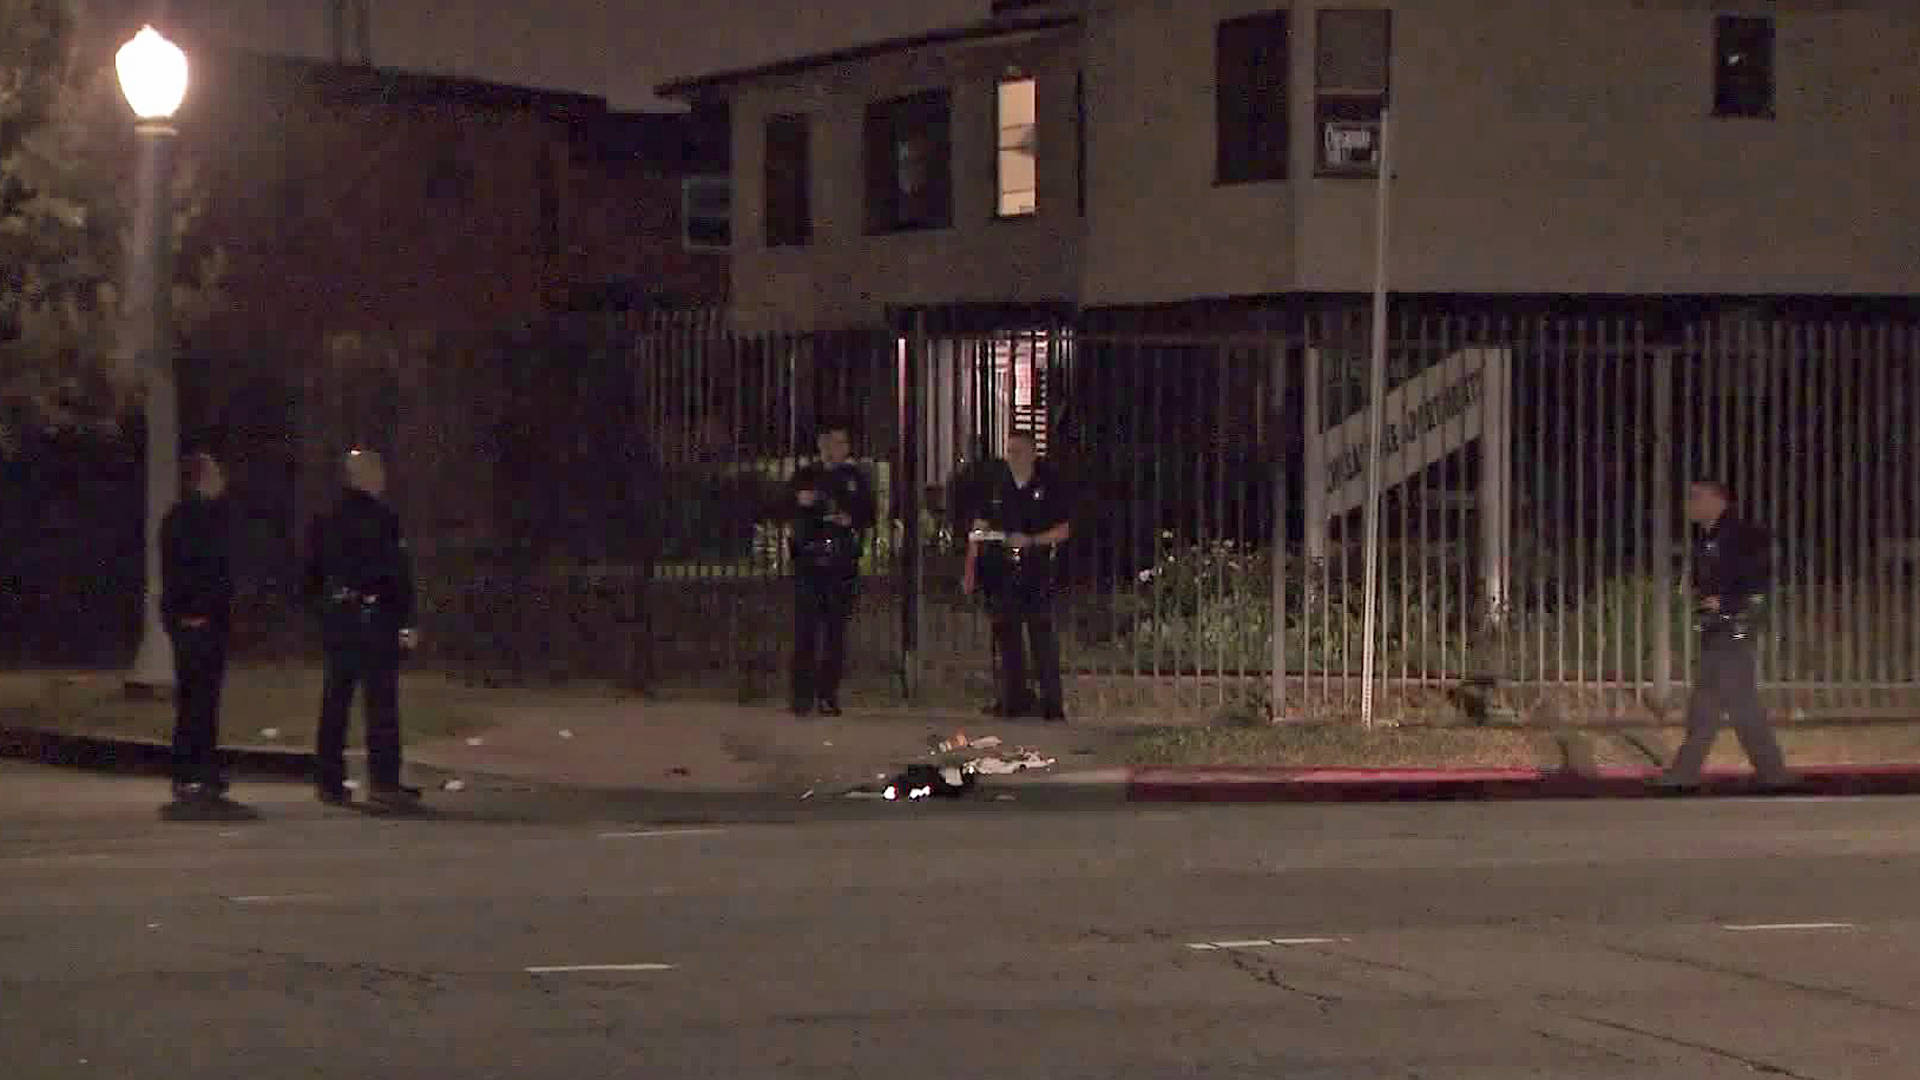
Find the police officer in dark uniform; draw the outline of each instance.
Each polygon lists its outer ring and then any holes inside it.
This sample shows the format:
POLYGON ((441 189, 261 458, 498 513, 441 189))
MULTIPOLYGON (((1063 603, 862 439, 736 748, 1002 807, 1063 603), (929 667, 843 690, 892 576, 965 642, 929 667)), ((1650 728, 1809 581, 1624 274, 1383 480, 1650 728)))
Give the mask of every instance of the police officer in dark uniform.
POLYGON ((172 743, 172 793, 177 805, 232 809, 218 756, 220 699, 226 668, 234 587, 231 569, 232 521, 224 495, 226 484, 223 469, 209 453, 194 453, 185 460, 186 496, 167 512, 161 525, 161 616, 174 650, 176 719, 172 743))
POLYGON ((858 592, 858 561, 862 553, 864 535, 874 527, 877 513, 873 484, 852 459, 850 429, 842 423, 824 426, 817 436, 818 459, 798 469, 791 483, 795 520, 790 546, 795 568, 795 628, 791 707, 796 716, 815 711, 827 716, 841 715, 837 692, 845 669, 846 631, 858 592))
POLYGON ((999 659, 1000 696, 987 712, 1007 719, 1038 713, 1049 721, 1066 721, 1059 644, 1052 616, 1058 579, 1055 555, 1071 535, 1071 501, 1061 477, 1039 460, 1034 435, 1018 430, 1008 437, 1005 459, 987 477, 972 526, 963 589, 969 596, 978 589, 985 593, 999 659), (1027 643, 1031 645, 1032 669, 1041 689, 1037 703, 1028 689, 1027 643))
POLYGON ((323 802, 340 806, 348 802, 344 756, 347 728, 356 687, 364 687, 368 760, 372 800, 381 805, 401 808, 417 804, 420 790, 401 785, 401 751, 398 706, 398 676, 402 653, 416 646, 414 577, 398 515, 382 500, 386 480, 383 462, 377 453, 355 449, 345 463, 346 490, 339 504, 312 524, 302 593, 320 621, 326 660, 322 708, 317 737, 318 795, 323 802))
POLYGON ((1771 787, 1791 787, 1792 778, 1758 695, 1755 638, 1771 584, 1771 538, 1764 528, 1735 514, 1730 489, 1716 481, 1700 481, 1690 484, 1686 514, 1700 529, 1692 553, 1699 649, 1698 670, 1688 706, 1686 738, 1659 784, 1665 788, 1687 790, 1698 786, 1706 757, 1725 720, 1730 721, 1762 784, 1771 787))

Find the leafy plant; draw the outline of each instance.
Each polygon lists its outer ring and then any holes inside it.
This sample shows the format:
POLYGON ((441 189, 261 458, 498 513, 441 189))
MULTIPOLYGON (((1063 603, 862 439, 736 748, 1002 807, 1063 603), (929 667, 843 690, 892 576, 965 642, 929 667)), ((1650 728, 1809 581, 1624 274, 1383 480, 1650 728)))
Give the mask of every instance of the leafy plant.
MULTIPOLYGON (((1387 676, 1484 676, 1517 680, 1646 680, 1657 674, 1662 646, 1670 650, 1665 671, 1676 680, 1687 677, 1693 603, 1683 584, 1629 571, 1588 584, 1527 581, 1501 612, 1487 612, 1469 566, 1458 559, 1396 557, 1382 560, 1376 626, 1376 670, 1387 676)), ((1094 666, 1126 671, 1263 672, 1272 670, 1276 619, 1272 553, 1227 541, 1182 544, 1163 533, 1160 557, 1120 594, 1106 599, 1113 632, 1100 644, 1079 650, 1094 666)), ((1279 612, 1281 659, 1289 670, 1355 676, 1362 669, 1365 621, 1364 586, 1357 565, 1333 567, 1288 555, 1283 563, 1279 612)), ((1832 677, 1827 654, 1839 647, 1833 622, 1845 589, 1805 590, 1805 596, 1783 591, 1763 639, 1763 670, 1780 678, 1832 677)))
MULTIPOLYGON (((0 0, 0 385, 0 453, 8 452, 24 429, 104 429, 117 424, 141 389, 138 373, 117 339, 124 297, 117 287, 130 235, 130 211, 135 204, 138 156, 129 112, 121 99, 110 56, 78 47, 73 0, 0 0)), ((173 188, 173 326, 180 339, 222 303, 223 255, 196 238, 207 204, 192 158, 181 155, 173 188)))

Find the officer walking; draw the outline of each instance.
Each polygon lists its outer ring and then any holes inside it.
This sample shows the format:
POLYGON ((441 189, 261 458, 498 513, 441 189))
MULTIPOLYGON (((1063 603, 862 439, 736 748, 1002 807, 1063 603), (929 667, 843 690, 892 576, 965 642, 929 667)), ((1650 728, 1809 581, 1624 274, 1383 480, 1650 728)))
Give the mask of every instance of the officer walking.
POLYGON ((364 688, 368 763, 372 801, 398 809, 417 804, 421 791, 401 784, 401 750, 398 705, 398 674, 402 653, 417 646, 413 569, 398 516, 382 499, 387 481, 383 461, 377 453, 354 449, 345 460, 346 493, 332 510, 312 522, 302 594, 319 619, 326 659, 323 698, 316 747, 319 799, 334 806, 348 803, 344 757, 347 728, 356 688, 364 688))
POLYGON ((1792 784, 1783 753, 1759 699, 1754 636, 1771 584, 1771 538, 1764 528, 1735 514, 1730 489, 1716 481, 1697 481, 1689 486, 1687 517, 1700 528, 1693 550, 1693 572, 1700 648, 1697 673, 1688 705, 1685 740, 1658 785, 1681 791, 1699 786, 1704 761, 1723 723, 1729 719, 1762 784, 1780 788, 1792 784))
POLYGON ((1037 714, 1050 721, 1066 721, 1059 646, 1053 620, 1057 576, 1054 556, 1071 535, 1071 503, 1064 482, 1038 456, 1036 439, 1031 432, 1017 431, 1008 436, 1005 459, 985 477, 970 535, 963 590, 971 596, 977 589, 985 591, 999 662, 1000 695, 987 712, 1005 719, 1037 714), (1028 688, 1028 645, 1040 693, 1037 703, 1028 688))
POLYGON ((234 588, 231 569, 232 521, 224 495, 226 484, 223 470, 212 454, 194 453, 185 461, 186 496, 163 517, 161 532, 162 619, 172 644, 176 679, 175 696, 176 718, 172 742, 172 792, 176 805, 237 810, 225 796, 228 789, 218 757, 220 700, 226 668, 234 588))
POLYGON ((863 536, 876 525, 876 501, 871 481, 851 459, 851 431, 845 424, 824 425, 817 437, 818 459, 800 468, 790 482, 796 519, 789 548, 795 565, 795 627, 791 707, 796 716, 816 711, 825 716, 842 715, 837 693, 845 668, 847 627, 857 598, 863 536))

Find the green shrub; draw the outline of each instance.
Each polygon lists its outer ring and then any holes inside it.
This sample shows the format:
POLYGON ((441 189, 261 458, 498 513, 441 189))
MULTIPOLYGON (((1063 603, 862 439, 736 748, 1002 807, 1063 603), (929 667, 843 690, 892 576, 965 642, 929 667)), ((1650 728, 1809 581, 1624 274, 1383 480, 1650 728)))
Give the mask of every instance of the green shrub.
MULTIPOLYGON (((1403 558, 1397 553, 1381 562, 1375 669, 1387 676, 1482 676, 1518 680, 1641 681, 1656 677, 1662 645, 1669 649, 1667 675, 1685 679, 1692 631, 1692 599, 1683 584, 1627 571, 1585 586, 1516 573, 1505 611, 1487 611, 1473 567, 1458 557, 1403 558)), ((1229 541, 1182 545, 1164 535, 1158 560, 1116 595, 1104 598, 1104 634, 1081 633, 1082 642, 1101 641, 1080 651, 1083 663, 1116 670, 1251 673, 1271 671, 1275 614, 1272 553, 1229 541)), ((1283 662, 1289 671, 1357 675, 1362 667, 1365 589, 1359 560, 1315 566, 1299 556, 1286 556, 1280 615, 1283 662)), ((1862 607, 1835 599, 1849 590, 1809 587, 1777 594, 1762 646, 1763 672, 1777 679, 1841 678, 1830 655, 1860 636, 1862 607)))

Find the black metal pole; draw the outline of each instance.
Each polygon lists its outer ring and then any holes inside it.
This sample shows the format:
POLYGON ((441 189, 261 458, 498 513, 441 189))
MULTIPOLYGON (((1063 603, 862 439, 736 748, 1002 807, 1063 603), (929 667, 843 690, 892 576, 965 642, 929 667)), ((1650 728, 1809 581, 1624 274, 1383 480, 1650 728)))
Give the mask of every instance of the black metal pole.
POLYGON ((901 592, 902 645, 901 674, 903 696, 911 702, 918 690, 917 653, 920 640, 921 601, 924 590, 924 556, 921 523, 924 484, 922 474, 922 400, 927 371, 925 313, 914 313, 904 349, 898 350, 900 502, 898 511, 902 524, 900 557, 898 567, 901 592))

